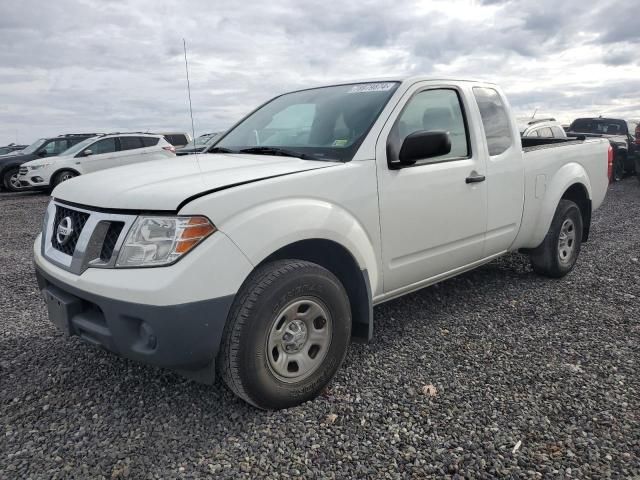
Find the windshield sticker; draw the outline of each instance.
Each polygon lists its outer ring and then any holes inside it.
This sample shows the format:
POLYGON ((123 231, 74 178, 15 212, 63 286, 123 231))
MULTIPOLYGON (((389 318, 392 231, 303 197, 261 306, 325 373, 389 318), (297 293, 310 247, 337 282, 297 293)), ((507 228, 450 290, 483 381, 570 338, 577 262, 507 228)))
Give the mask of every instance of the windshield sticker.
POLYGON ((395 84, 392 82, 387 82, 383 83, 370 83, 354 85, 347 93, 354 93, 377 92, 388 91, 392 89, 395 84))
POLYGON ((332 146, 337 147, 344 147, 347 145, 348 141, 347 139, 337 139, 333 142, 332 146))

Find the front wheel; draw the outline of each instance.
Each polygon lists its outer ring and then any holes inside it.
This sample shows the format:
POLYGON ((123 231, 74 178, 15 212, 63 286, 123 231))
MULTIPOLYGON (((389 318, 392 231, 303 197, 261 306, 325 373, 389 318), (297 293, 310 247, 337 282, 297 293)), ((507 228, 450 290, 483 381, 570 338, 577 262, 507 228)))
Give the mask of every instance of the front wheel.
POLYGON ((74 172, 70 170, 63 170, 63 171, 56 173, 54 177, 51 185, 51 189, 55 188, 57 186, 61 183, 65 181, 69 180, 77 176, 77 173, 74 172))
POLYGON ((555 213, 549 230, 542 243, 530 253, 531 264, 536 273, 554 278, 559 278, 564 276, 572 270, 577 260, 581 247, 583 227, 581 212, 577 204, 571 201, 562 199, 559 203, 555 213))
POLYGON ((12 168, 3 174, 2 183, 6 191, 15 192, 19 191, 24 190, 18 178, 19 170, 18 168, 12 168))
POLYGON ((228 387, 238 396, 254 406, 264 409, 280 409, 294 406, 316 397, 333 378, 345 357, 351 334, 351 317, 349 300, 342 284, 331 272, 314 263, 298 260, 281 260, 266 264, 255 271, 245 283, 238 294, 228 318, 217 363, 218 370, 228 387))
POLYGON ((615 157, 614 161, 613 176, 613 180, 616 182, 623 180, 625 172, 626 155, 620 154, 615 157))

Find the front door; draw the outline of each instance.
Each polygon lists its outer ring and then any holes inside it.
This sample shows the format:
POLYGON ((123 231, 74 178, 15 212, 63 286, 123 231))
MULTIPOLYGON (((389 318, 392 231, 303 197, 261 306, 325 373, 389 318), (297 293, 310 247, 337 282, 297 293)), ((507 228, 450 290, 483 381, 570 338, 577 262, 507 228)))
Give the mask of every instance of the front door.
POLYGON ((105 169, 115 167, 120 165, 119 159, 117 155, 117 144, 115 136, 99 140, 89 146, 82 152, 77 160, 81 167, 82 173, 88 173, 105 169), (86 150, 91 150, 91 155, 83 155, 86 150))
POLYGON ((484 242, 487 220, 487 181, 477 181, 486 175, 485 153, 472 150, 471 145, 478 145, 477 132, 469 130, 465 112, 469 110, 458 87, 416 84, 407 92, 408 102, 392 113, 379 138, 376 150, 377 157, 384 280, 384 293, 389 293, 467 265, 483 258, 484 242), (420 130, 443 130, 449 133, 452 146, 449 154, 416 162, 411 166, 395 169, 389 167, 387 155, 394 155, 386 149, 389 136, 400 144, 407 135, 420 130), (474 178, 473 183, 468 183, 468 178, 474 178))

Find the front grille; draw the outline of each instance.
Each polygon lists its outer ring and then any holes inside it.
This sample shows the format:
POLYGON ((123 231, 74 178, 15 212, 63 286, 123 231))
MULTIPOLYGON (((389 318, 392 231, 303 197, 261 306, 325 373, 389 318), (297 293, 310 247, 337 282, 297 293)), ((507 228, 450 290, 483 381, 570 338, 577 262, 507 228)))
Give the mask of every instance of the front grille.
POLYGON ((89 217, 88 213, 78 211, 67 208, 60 205, 56 205, 56 211, 53 224, 53 230, 51 239, 52 245, 55 249, 68 255, 72 256, 75 250, 78 239, 89 217), (59 242, 57 232, 60 222, 68 216, 71 220, 72 231, 69 238, 62 243, 59 242))
POLYGON ((108 262, 110 261, 117 242, 121 232, 124 226, 124 222, 111 222, 108 229, 103 242, 100 254, 100 259, 104 262, 108 262))
POLYGON ((28 168, 26 167, 20 167, 19 172, 20 175, 26 175, 28 172, 28 168))
POLYGON ((53 263, 66 270, 76 274, 82 274, 88 267, 101 268, 113 268, 118 254, 119 242, 136 220, 137 215, 107 211, 95 210, 83 207, 71 207, 53 200, 47 208, 46 223, 43 235, 42 254, 53 263))

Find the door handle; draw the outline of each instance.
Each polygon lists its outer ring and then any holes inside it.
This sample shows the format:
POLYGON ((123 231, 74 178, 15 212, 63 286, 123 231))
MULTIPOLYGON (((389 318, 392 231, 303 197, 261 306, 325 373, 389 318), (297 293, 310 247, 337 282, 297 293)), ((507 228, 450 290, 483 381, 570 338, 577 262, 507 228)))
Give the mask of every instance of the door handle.
POLYGON ((478 173, 474 171, 472 172, 471 172, 470 176, 465 179, 465 183, 469 184, 472 183, 477 183, 485 181, 486 177, 483 175, 478 174, 478 173))

